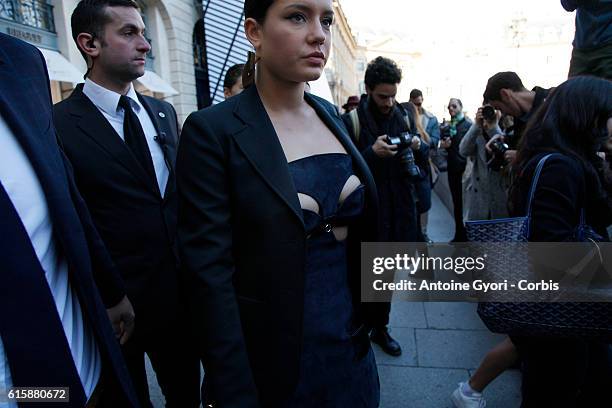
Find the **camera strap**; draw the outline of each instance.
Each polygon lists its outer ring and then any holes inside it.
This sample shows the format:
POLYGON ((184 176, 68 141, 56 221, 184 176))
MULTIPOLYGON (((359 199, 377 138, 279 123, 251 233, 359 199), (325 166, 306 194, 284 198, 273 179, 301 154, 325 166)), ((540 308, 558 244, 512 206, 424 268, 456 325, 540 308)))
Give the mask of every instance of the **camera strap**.
POLYGON ((349 112, 349 117, 351 121, 353 129, 354 136, 354 140, 355 144, 358 144, 360 136, 360 124, 357 109, 353 109, 353 110, 349 112))

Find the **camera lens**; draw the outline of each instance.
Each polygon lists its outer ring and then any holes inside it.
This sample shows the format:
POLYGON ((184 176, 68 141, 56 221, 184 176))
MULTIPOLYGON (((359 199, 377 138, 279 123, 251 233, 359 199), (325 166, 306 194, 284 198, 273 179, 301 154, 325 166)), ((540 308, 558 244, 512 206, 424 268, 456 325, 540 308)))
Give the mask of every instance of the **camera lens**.
POLYGON ((492 121, 496 119, 496 114, 495 110, 492 106, 488 105, 485 105, 482 109, 482 114, 483 118, 487 121, 492 121))

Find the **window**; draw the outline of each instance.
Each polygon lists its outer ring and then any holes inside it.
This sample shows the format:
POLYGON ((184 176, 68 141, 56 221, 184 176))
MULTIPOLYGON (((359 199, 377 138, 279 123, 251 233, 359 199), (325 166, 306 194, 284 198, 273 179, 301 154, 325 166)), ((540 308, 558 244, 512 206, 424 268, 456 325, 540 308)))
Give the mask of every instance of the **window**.
POLYGON ((195 73, 196 87, 196 94, 198 110, 211 105, 212 101, 210 95, 210 89, 207 58, 206 47, 206 42, 204 20, 200 19, 196 24, 194 28, 192 41, 193 47, 193 56, 195 73))
POLYGON ((19 24, 44 30, 55 34, 55 28, 53 16, 53 6, 49 4, 44 0, 0 0, 0 18, 13 21, 19 24))
MULTIPOLYGON (((153 44, 153 40, 150 37, 147 30, 145 32, 145 37, 148 42, 151 46, 151 50, 147 54, 145 64, 145 68, 150 71, 155 71, 154 62, 155 60, 153 44)), ((146 15, 147 11, 147 7, 142 0, 137 0, 137 3, 140 8, 140 12, 144 23, 148 30, 147 17, 146 15)))

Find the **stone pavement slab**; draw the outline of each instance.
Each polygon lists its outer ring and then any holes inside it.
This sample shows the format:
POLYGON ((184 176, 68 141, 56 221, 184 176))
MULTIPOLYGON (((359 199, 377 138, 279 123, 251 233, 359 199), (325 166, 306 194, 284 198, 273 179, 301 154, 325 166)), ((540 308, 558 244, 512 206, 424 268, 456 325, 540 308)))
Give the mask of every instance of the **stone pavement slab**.
POLYGON ((482 359, 489 350, 504 339, 504 336, 495 335, 482 331, 460 330, 450 330, 416 329, 416 340, 418 352, 417 355, 418 365, 424 367, 457 368, 469 369, 478 367, 482 359))
POLYGON ((425 302, 424 307, 428 328, 442 329, 477 330, 488 330, 477 314, 476 309, 478 305, 474 303, 458 302, 425 302))
POLYGON ((426 316, 426 310, 423 302, 419 302, 397 301, 392 304, 392 307, 390 319, 390 324, 392 327, 426 328, 428 327, 426 316))
POLYGON ((383 364, 397 366, 417 366, 416 337, 414 328, 391 328, 390 333, 400 344, 402 348, 402 354, 396 357, 386 354, 377 344, 371 343, 375 354, 377 364, 379 365, 383 364))
POLYGON ((381 384, 381 408, 446 408, 451 407, 450 396, 459 381, 464 381, 468 375, 468 371, 463 369, 444 369, 413 367, 379 366, 379 373, 381 384))

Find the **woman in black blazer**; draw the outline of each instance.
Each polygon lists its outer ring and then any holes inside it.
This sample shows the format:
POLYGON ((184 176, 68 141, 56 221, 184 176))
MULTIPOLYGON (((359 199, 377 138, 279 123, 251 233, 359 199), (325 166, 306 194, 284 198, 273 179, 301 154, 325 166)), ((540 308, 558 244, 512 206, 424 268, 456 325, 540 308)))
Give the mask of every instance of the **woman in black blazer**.
MULTIPOLYGON (((612 222, 612 186, 609 167, 597 153, 612 135, 612 82, 592 77, 578 77, 566 81, 554 90, 529 124, 518 151, 517 167, 521 170, 512 190, 510 202, 513 215, 525 215, 531 182, 539 159, 548 153, 562 153, 547 159, 540 176, 532 204, 531 230, 529 240, 537 242, 557 242, 572 241, 579 222, 581 209, 585 212, 586 222, 606 241, 610 241, 606 229, 612 222)), ((612 382, 609 354, 611 345, 587 339, 566 339, 511 336, 512 342, 516 345, 523 364, 522 407, 571 407, 612 406, 609 387, 612 382)))
POLYGON ((191 114, 184 126, 177 159, 177 178, 179 194, 179 241, 183 270, 190 283, 192 312, 208 382, 209 397, 217 401, 221 407, 376 407, 379 399, 378 376, 367 333, 365 305, 360 303, 360 242, 376 240, 377 193, 369 169, 350 140, 334 106, 323 100, 304 92, 304 83, 320 77, 330 50, 333 15, 331 0, 269 1, 245 1, 245 33, 255 49, 258 66, 255 74, 253 65, 245 67, 245 92, 213 107, 191 114))

